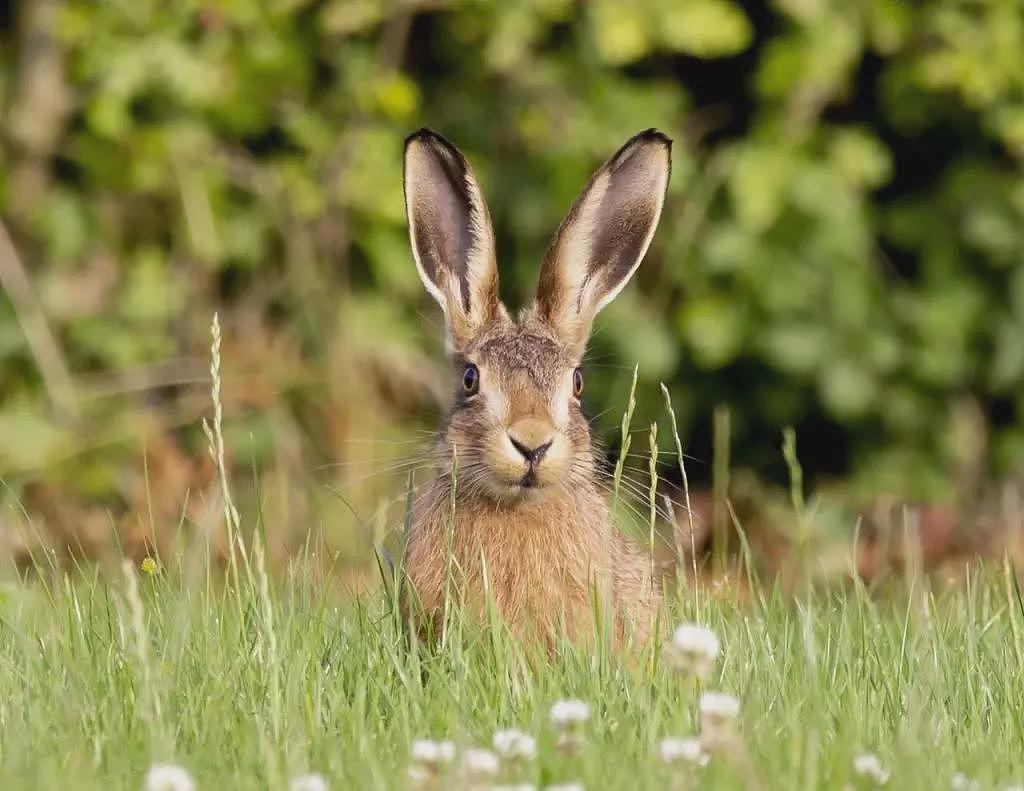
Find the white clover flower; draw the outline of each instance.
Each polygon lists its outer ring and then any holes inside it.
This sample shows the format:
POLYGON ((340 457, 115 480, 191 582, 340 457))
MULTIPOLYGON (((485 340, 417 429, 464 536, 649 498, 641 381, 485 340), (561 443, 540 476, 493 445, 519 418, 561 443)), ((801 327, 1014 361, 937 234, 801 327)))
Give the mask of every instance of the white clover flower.
POLYGON ((196 786, 189 772, 180 766, 165 764, 153 764, 148 771, 144 783, 144 791, 195 791, 196 786))
POLYGON ((411 788, 425 788, 429 786, 433 786, 436 775, 436 771, 421 764, 412 764, 407 771, 407 776, 411 788))
POLYGON ((463 769, 468 777, 475 780, 482 780, 495 776, 499 771, 500 763, 497 755, 490 750, 478 748, 473 748, 465 751, 462 757, 463 769))
POLYGON ((854 757, 853 762, 854 773, 859 776, 868 779, 878 785, 885 785, 888 781, 890 777, 890 773, 884 766, 878 756, 871 753, 863 753, 854 757))
POLYGON ((664 763, 672 765, 681 764, 687 764, 699 767, 706 766, 709 761, 710 757, 706 752, 698 739, 688 738, 666 738, 659 743, 659 751, 661 759, 664 763))
POLYGON ((699 709, 702 717, 707 717, 716 721, 731 722, 738 716, 740 705, 738 699, 730 694, 719 692, 707 692, 702 694, 699 703, 699 709))
POLYGON ((551 707, 550 716, 553 723, 557 728, 566 729, 582 726, 590 716, 590 707, 585 701, 575 699, 559 700, 551 707))
POLYGON ((666 657, 677 670, 704 679, 709 677, 721 648, 719 639, 713 631, 704 626, 693 624, 682 624, 675 630, 672 640, 666 647, 666 657))
POLYGON ((740 705, 738 699, 731 695, 720 692, 707 692, 700 697, 699 704, 701 741, 705 748, 712 748, 724 745, 732 740, 734 727, 739 711, 740 705))
POLYGON ((979 791, 980 787, 980 783, 961 772, 957 772, 951 779, 950 787, 952 791, 979 791))
POLYGON ((329 791, 329 786, 325 778, 319 774, 312 773, 305 775, 299 776, 292 779, 289 786, 289 791, 329 791))
POLYGON ((450 764, 455 760, 455 745, 450 741, 435 741, 427 739, 418 739, 413 742, 411 752, 412 760, 416 763, 435 768, 450 764))
POLYGON ((513 761, 519 760, 526 761, 532 761, 536 756, 537 752, 536 741, 534 737, 521 731, 513 729, 502 729, 494 733, 492 743, 495 750, 502 759, 513 761))

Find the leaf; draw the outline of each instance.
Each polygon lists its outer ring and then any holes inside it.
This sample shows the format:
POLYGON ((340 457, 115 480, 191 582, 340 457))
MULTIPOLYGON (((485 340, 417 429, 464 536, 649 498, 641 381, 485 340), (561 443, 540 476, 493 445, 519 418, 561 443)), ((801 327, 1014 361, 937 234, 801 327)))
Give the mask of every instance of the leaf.
POLYGON ((605 62, 615 65, 627 64, 643 57, 650 52, 652 45, 643 11, 627 3, 622 3, 617 0, 594 0, 590 6, 590 18, 597 51, 605 62))
POLYGON ((718 368, 733 360, 739 351, 743 335, 743 320, 734 303, 722 296, 710 295, 693 300, 684 306, 680 316, 680 325, 686 339, 693 350, 696 361, 704 368, 718 368))
POLYGON ((752 41, 753 31, 751 24, 741 9, 730 0, 687 0, 683 2, 669 3, 657 22, 656 30, 662 43, 669 49, 705 58, 713 58, 734 55, 746 49, 752 41))

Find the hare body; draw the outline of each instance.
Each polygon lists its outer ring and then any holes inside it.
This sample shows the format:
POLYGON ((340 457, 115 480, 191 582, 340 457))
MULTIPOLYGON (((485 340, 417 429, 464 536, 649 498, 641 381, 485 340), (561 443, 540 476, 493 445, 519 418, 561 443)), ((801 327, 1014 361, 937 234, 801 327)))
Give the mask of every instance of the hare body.
POLYGON ((404 566, 410 589, 406 610, 421 632, 440 629, 446 596, 453 595, 472 613, 482 615, 489 600, 513 631, 552 643, 563 630, 571 639, 584 640, 595 633, 595 600, 612 612, 616 637, 646 637, 659 601, 659 584, 650 560, 615 529, 607 498, 609 486, 598 470, 588 424, 583 414, 581 360, 594 315, 625 285, 644 255, 658 221, 669 174, 669 140, 653 129, 632 139, 597 172, 570 211, 542 265, 537 298, 515 321, 500 302, 493 236, 485 205, 465 158, 446 140, 423 129, 407 141, 405 189, 413 251, 423 283, 444 309, 455 382, 455 400, 435 446, 433 476, 414 511, 404 566))

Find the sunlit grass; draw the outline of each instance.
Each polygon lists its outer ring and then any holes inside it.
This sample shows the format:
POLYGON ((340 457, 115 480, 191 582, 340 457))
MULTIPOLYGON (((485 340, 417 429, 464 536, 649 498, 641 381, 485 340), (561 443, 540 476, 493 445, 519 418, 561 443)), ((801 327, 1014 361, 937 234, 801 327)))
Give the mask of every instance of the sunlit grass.
POLYGON ((661 740, 698 735, 697 700, 702 690, 725 690, 741 700, 737 744, 687 774, 696 787, 834 788, 855 780, 854 757, 867 752, 877 754, 899 788, 948 788, 956 771, 996 788, 1024 778, 1024 680, 1019 599, 1001 570, 976 568, 966 589, 934 591, 923 581, 880 602, 861 587, 791 602, 776 594, 701 596, 699 609, 685 592, 675 604, 677 619, 707 624, 721 638, 722 652, 708 680, 700 683, 657 658, 650 664, 564 646, 550 662, 531 661, 501 630, 481 630, 462 622, 444 652, 412 651, 383 597, 336 607, 303 560, 269 588, 276 652, 270 654, 259 585, 234 590, 189 580, 176 566, 139 577, 136 605, 129 579, 49 574, 32 584, 7 586, 0 607, 0 786, 7 788, 136 788, 152 763, 180 764, 196 778, 199 788, 286 788, 291 777, 322 773, 335 789, 405 786, 415 739, 450 739, 461 754, 471 747, 491 748, 494 731, 513 727, 538 738, 536 760, 514 761, 516 780, 539 784, 578 781, 590 788, 664 788, 674 771, 658 755, 661 740), (563 752, 549 712, 555 701, 575 697, 590 706, 580 749, 563 752))

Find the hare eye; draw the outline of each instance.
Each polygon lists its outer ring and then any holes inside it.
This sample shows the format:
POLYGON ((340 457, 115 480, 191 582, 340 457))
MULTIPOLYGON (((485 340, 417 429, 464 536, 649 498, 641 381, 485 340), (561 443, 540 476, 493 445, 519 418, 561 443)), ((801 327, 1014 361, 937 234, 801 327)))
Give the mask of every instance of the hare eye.
POLYGON ((473 395, 477 393, 479 389, 479 382, 480 378, 479 371, 476 365, 470 363, 465 366, 462 379, 462 384, 465 394, 469 395, 473 395))
POLYGON ((580 398, 583 394, 584 386, 583 374, 580 368, 576 368, 573 372, 573 393, 576 398, 580 398))

